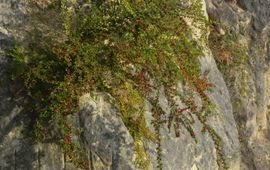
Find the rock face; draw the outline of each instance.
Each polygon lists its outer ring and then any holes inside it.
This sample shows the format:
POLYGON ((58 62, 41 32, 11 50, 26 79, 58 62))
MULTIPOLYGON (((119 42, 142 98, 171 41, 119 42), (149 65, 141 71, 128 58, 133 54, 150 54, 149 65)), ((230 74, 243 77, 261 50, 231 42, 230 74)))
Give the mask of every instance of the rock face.
POLYGON ((110 99, 110 96, 105 94, 95 94, 96 98, 95 99, 90 96, 90 94, 87 94, 81 97, 80 103, 83 109, 82 110, 79 117, 80 126, 85 128, 82 134, 82 140, 83 146, 89 153, 90 164, 91 164, 89 169, 113 169, 118 170, 127 169, 135 169, 133 164, 134 152, 133 140, 123 122, 120 118, 120 113, 109 103, 110 99))
POLYGON ((229 89, 231 98, 233 105, 234 116, 237 123, 239 136, 241 143, 241 164, 240 169, 269 169, 270 165, 269 156, 270 151, 269 144, 269 82, 269 33, 270 13, 269 9, 270 5, 270 1, 266 0, 262 1, 238 0, 237 3, 233 3, 221 1, 207 0, 207 10, 209 15, 212 19, 219 20, 227 24, 232 31, 236 32, 237 36, 240 37, 241 41, 249 50, 250 67, 244 67, 242 72, 247 72, 250 77, 247 82, 248 86, 247 90, 248 94, 241 94, 239 89, 245 88, 243 83, 237 82, 237 74, 234 75, 236 79, 232 86, 229 89))
MULTIPOLYGON (((235 32, 239 39, 249 50, 250 66, 243 67, 242 71, 248 73, 247 87, 243 87, 242 79, 235 73, 235 81, 232 86, 228 86, 218 69, 211 51, 205 46, 205 55, 200 60, 202 70, 210 70, 209 79, 214 86, 211 92, 207 94, 211 100, 217 107, 217 116, 210 117, 208 121, 212 128, 216 130, 223 142, 223 151, 230 170, 267 170, 270 166, 270 115, 269 111, 270 105, 270 71, 269 67, 270 55, 270 46, 269 42, 270 34, 270 0, 261 1, 243 0, 234 1, 214 0, 205 0, 208 15, 211 19, 219 21, 228 25, 230 31, 235 32), (242 88, 247 88, 248 94, 240 92, 242 88)), ((5 54, 6 50, 11 46, 14 39, 18 41, 23 40, 27 35, 27 31, 31 30, 31 26, 36 25, 37 29, 42 28, 47 30, 46 26, 54 23, 36 23, 34 19, 30 20, 28 15, 31 10, 31 15, 40 9, 43 13, 47 11, 42 11, 50 1, 36 1, 39 8, 31 9, 25 1, 11 0, 9 1, 0 1, 0 124, 0 169, 13 169, 24 170, 35 169, 42 170, 77 169, 63 154, 59 145, 50 141, 43 143, 36 143, 30 138, 28 133, 31 128, 31 113, 25 115, 24 103, 28 100, 20 96, 16 96, 16 92, 21 88, 20 83, 14 83, 7 79, 9 61, 5 54)), ((89 169, 100 170, 106 169, 121 170, 138 169, 134 164, 134 142, 123 122, 119 113, 112 103, 109 95, 100 93, 91 96, 87 94, 81 98, 80 106, 82 110, 79 114, 71 118, 76 126, 84 129, 79 140, 81 146, 85 151, 88 158, 89 169)), ((218 169, 216 151, 213 141, 209 135, 200 133, 202 126, 194 116, 195 122, 194 127, 197 138, 197 144, 184 129, 179 139, 165 127, 161 128, 163 169, 182 170, 213 170, 218 169)), ((150 169, 156 169, 156 158, 155 143, 148 142, 145 147, 150 157, 150 169)), ((163 110, 168 109, 167 101, 163 93, 158 97, 163 110)), ((152 113, 147 112, 146 117, 151 128, 152 113)), ((61 34, 55 30, 56 35, 61 34)))

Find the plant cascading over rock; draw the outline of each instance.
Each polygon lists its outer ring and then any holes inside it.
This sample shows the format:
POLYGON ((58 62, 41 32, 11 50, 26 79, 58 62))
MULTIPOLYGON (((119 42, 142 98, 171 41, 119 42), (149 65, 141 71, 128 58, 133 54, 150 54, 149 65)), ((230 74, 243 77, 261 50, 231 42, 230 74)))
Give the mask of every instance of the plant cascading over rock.
MULTIPOLYGON (((47 139, 46 132, 57 129, 61 135, 57 138, 65 152, 79 168, 86 168, 86 160, 78 147, 74 146, 71 137, 72 127, 67 122, 67 116, 79 111, 78 100, 84 93, 99 92, 108 92, 114 99, 115 105, 121 113, 122 119, 134 140, 136 156, 135 164, 142 169, 149 169, 149 159, 144 148, 147 141, 150 140, 157 143, 157 166, 162 170, 160 127, 166 125, 169 129, 173 128, 176 136, 180 135, 180 127, 185 128, 196 141, 196 137, 192 125, 194 121, 193 116, 197 116, 198 120, 203 124, 203 130, 208 132, 213 139, 217 150, 219 167, 226 168, 226 164, 222 154, 220 143, 221 139, 213 129, 205 122, 209 111, 210 101, 206 96, 204 92, 212 86, 207 79, 207 72, 201 73, 198 57, 203 56, 201 44, 192 39, 192 31, 189 24, 206 32, 206 19, 203 13, 201 0, 178 1, 171 0, 104 0, 102 1, 92 1, 82 6, 66 1, 61 1, 60 8, 67 39, 60 43, 53 43, 47 42, 43 45, 38 45, 41 41, 34 41, 32 45, 25 47, 18 45, 11 50, 10 55, 17 67, 14 71, 13 78, 22 80, 24 84, 24 89, 33 102, 31 109, 36 113, 35 130, 35 135, 39 140, 47 139), (144 114, 146 110, 145 100, 152 106, 154 133, 147 125, 144 114), (165 113, 159 104, 158 97, 161 89, 164 89, 170 108, 170 113, 165 113), (180 109, 175 99, 178 95, 186 106, 180 109), (188 88, 183 93, 176 87, 179 82, 188 88), (202 107, 198 107, 195 101, 195 95, 200 96, 202 103, 202 107)), ((205 33, 198 41, 205 41, 205 33)))

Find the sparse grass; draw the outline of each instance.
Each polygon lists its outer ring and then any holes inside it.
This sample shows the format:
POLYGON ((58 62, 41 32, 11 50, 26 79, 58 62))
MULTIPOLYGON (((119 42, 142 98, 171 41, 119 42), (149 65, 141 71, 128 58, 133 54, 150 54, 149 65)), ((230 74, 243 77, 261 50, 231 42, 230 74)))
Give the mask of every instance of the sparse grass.
POLYGON ((217 26, 212 27, 208 42, 210 48, 217 63, 217 66, 224 76, 226 82, 228 86, 233 86, 234 79, 237 78, 242 81, 241 89, 238 89, 241 91, 241 95, 245 95, 247 93, 249 86, 248 88, 248 83, 251 77, 250 76, 248 72, 248 70, 250 67, 249 58, 247 50, 247 48, 240 43, 237 37, 233 33, 229 33, 228 29, 224 26, 219 25, 217 26), (225 31, 225 33, 226 34, 222 35, 217 31, 217 27, 222 27, 225 31))

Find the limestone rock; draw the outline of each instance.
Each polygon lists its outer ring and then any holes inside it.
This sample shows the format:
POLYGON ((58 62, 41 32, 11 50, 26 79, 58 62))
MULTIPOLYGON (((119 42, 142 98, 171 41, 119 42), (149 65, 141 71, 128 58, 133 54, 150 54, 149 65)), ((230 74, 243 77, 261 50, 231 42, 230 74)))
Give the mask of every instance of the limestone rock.
MULTIPOLYGON (((236 79, 232 86, 226 85, 223 76, 217 68, 213 55, 209 49, 205 46, 205 54, 200 59, 202 71, 209 70, 209 80, 214 86, 211 92, 207 94, 216 107, 218 115, 210 117, 208 122, 217 132, 223 140, 223 151, 229 165, 229 170, 241 170, 250 169, 267 170, 270 166, 270 114, 269 110, 270 106, 270 71, 269 67, 270 55, 270 1, 237 0, 233 3, 222 0, 205 0, 205 6, 210 19, 221 21, 229 27, 229 31, 233 31, 249 49, 250 65, 241 70, 251 77, 247 81, 248 86, 243 87, 243 80, 234 73, 236 79), (243 94, 240 90, 247 87, 247 93, 243 94)), ((31 169, 44 170, 77 169, 63 154, 59 144, 48 141, 41 143, 35 143, 28 133, 31 128, 31 112, 25 114, 24 103, 29 99, 15 95, 14 90, 20 89, 20 83, 7 80, 9 59, 5 56, 6 50, 10 48, 14 40, 19 41, 29 38, 27 33, 35 28, 40 31, 55 38, 56 41, 62 41, 64 37, 59 26, 51 33, 50 28, 54 25, 54 21, 46 22, 52 13, 44 9, 53 1, 33 1, 37 7, 31 7, 31 1, 15 0, 0 1, 0 169, 10 169, 27 170, 31 169), (29 20, 29 15, 36 14, 41 11, 43 22, 39 23, 37 19, 29 20)), ((83 129, 81 136, 77 139, 89 158, 89 169, 100 170, 104 169, 121 170, 138 169, 134 164, 134 142, 123 122, 119 112, 113 105, 112 98, 107 94, 100 93, 96 94, 85 94, 80 101, 81 112, 71 118, 76 127, 83 129)), ((162 141, 163 168, 175 170, 214 170, 218 169, 216 161, 216 152, 213 141, 209 135, 200 133, 202 126, 194 116, 195 122, 194 127, 198 142, 193 139, 184 128, 179 138, 171 131, 164 126, 161 131, 162 141)), ((151 161, 150 169, 156 169, 156 156, 155 143, 147 142, 145 148, 149 155, 151 161)), ((168 109, 166 98, 162 92, 159 98, 164 110, 168 109)), ((151 129, 152 114, 148 111, 145 116, 151 129)), ((222 28, 218 28, 221 34, 227 34, 222 28)), ((85 3, 80 0, 80 4, 85 3)))

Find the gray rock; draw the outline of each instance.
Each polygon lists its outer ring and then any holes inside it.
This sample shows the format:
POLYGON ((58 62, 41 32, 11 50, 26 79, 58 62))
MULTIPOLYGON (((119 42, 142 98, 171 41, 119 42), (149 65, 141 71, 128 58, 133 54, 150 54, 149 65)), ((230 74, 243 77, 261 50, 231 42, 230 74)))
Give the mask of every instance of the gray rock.
POLYGON ((124 169, 128 170, 131 169, 135 169, 133 162, 134 152, 134 144, 133 140, 123 122, 122 122, 120 113, 114 108, 110 102, 110 96, 105 94, 98 94, 92 95, 96 98, 91 97, 89 93, 81 97, 81 106, 82 110, 79 117, 80 125, 83 129, 82 138, 83 148, 85 148, 90 155, 90 162, 92 169, 105 169, 120 170, 124 169))
POLYGON ((234 25, 238 28, 234 32, 243 42, 247 42, 247 48, 249 49, 250 65, 241 66, 242 71, 236 73, 232 73, 235 80, 229 90, 233 106, 234 116, 237 123, 238 130, 241 143, 241 169, 256 169, 263 170, 270 168, 268 154, 270 150, 269 145, 269 106, 268 108, 269 102, 269 61, 268 63, 269 49, 268 45, 269 37, 269 23, 270 21, 269 16, 270 12, 269 9, 270 1, 266 0, 262 1, 238 0, 236 4, 225 3, 214 6, 215 0, 207 0, 208 11, 210 14, 214 13, 215 15, 212 19, 228 23, 229 26, 234 25), (238 75, 245 73, 249 77, 246 84, 238 75), (233 15, 233 18, 236 18, 236 22, 229 19, 224 18, 224 15, 233 15), (240 94, 243 89, 249 93, 246 95, 240 94), (233 9, 233 13, 223 10, 228 8, 233 9))
MULTIPOLYGON (((204 57, 200 59, 202 71, 210 69, 209 80, 214 86, 211 92, 206 93, 217 108, 217 115, 209 118, 208 122, 222 138, 223 144, 223 151, 229 165, 229 170, 248 169, 268 170, 270 166, 270 127, 270 115, 269 111, 270 103, 270 71, 269 67, 270 55, 269 39, 270 35, 270 0, 261 1, 239 0, 235 3, 231 3, 220 0, 206 0, 207 11, 210 18, 224 23, 248 46, 250 58, 250 65, 242 67, 239 72, 232 73, 235 78, 232 86, 226 86, 222 75, 217 68, 211 52, 206 48, 204 57), (239 75, 244 71, 250 78, 245 83, 239 75), (241 89, 246 89, 247 93, 242 93, 241 89)), ((20 41, 24 39, 33 26, 47 33, 54 22, 45 23, 46 16, 41 24, 34 20, 27 21, 27 12, 34 13, 40 9, 44 10, 49 1, 37 1, 39 8, 35 9, 29 8, 24 1, 11 0, 9 1, 0 1, 0 127, 0 169, 8 170, 12 169, 27 170, 34 169, 41 170, 78 169, 65 157, 59 145, 50 141, 42 143, 36 143, 27 134, 30 130, 32 113, 23 114, 23 106, 27 99, 21 96, 14 96, 13 91, 21 85, 17 83, 11 82, 7 79, 8 72, 6 68, 9 62, 5 55, 6 50, 10 47, 15 39, 20 41)), ((81 136, 75 137, 79 142, 89 159, 89 169, 104 169, 121 170, 138 169, 134 164, 134 142, 123 122, 119 112, 113 105, 109 95, 101 93, 87 94, 82 97, 80 105, 82 109, 78 115, 70 117, 75 127, 83 130, 81 136)), ((163 126, 161 130, 162 144, 162 153, 163 169, 182 170, 218 170, 216 152, 213 141, 209 135, 200 133, 202 126, 194 115, 195 122, 194 127, 197 138, 197 143, 183 127, 181 135, 178 139, 172 131, 163 126)), ((146 149, 149 154, 151 162, 150 169, 156 169, 156 143, 146 142, 146 149)), ((169 109, 166 98, 162 92, 159 98, 161 106, 165 111, 169 109)), ((145 114, 149 127, 153 130, 151 124, 152 116, 149 111, 145 114)), ((55 31, 53 35, 58 40, 63 38, 60 31, 55 31)), ((44 16, 50 12, 43 11, 44 16)))

